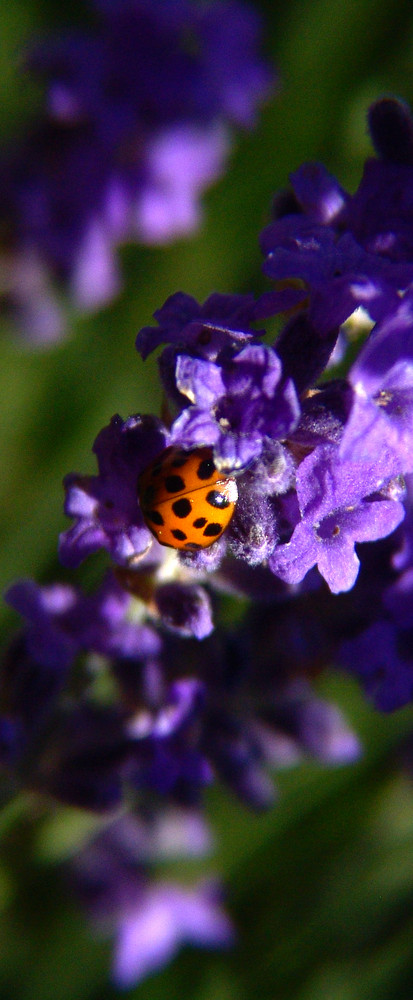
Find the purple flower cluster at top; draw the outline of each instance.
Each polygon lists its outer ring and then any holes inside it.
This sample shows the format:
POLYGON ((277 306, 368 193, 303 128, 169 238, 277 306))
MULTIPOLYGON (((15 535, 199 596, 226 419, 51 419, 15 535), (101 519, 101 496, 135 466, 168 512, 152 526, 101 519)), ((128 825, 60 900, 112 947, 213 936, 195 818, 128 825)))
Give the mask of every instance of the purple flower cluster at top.
POLYGON ((265 257, 265 272, 276 281, 294 280, 294 287, 281 289, 268 296, 269 311, 309 300, 308 316, 322 336, 345 321, 356 308, 364 308, 374 322, 380 320, 397 308, 400 290, 405 289, 413 282, 413 126, 410 110, 400 102, 390 98, 380 100, 369 109, 368 121, 371 135, 378 157, 367 160, 359 187, 354 195, 348 194, 320 163, 303 164, 291 177, 292 193, 274 199, 274 220, 262 234, 262 247, 265 257))
POLYGON ((22 326, 33 340, 45 343, 58 337, 62 322, 53 284, 57 279, 81 309, 95 308, 113 297, 121 282, 114 249, 121 242, 164 243, 191 232, 200 224, 200 194, 222 171, 230 146, 230 126, 252 127, 258 103, 270 92, 271 72, 258 55, 260 27, 254 9, 233 0, 198 5, 186 0, 119 0, 118 4, 95 0, 95 23, 88 29, 68 30, 65 35, 31 46, 26 57, 27 68, 47 84, 45 116, 20 146, 2 155, 0 165, 0 216, 8 236, 4 251, 9 300, 22 326))

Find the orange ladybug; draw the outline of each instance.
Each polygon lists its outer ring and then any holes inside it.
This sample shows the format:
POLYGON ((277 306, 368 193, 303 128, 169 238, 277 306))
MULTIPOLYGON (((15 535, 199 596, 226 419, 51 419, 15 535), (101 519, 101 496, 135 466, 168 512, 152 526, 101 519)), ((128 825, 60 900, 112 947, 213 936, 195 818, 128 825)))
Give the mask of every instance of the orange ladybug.
POLYGON ((219 538, 230 523, 238 496, 237 486, 235 480, 220 473, 214 464, 212 448, 202 447, 189 451, 171 446, 163 451, 140 475, 138 481, 138 498, 145 522, 152 533, 160 543, 177 549, 194 550, 205 548, 211 545, 219 538))

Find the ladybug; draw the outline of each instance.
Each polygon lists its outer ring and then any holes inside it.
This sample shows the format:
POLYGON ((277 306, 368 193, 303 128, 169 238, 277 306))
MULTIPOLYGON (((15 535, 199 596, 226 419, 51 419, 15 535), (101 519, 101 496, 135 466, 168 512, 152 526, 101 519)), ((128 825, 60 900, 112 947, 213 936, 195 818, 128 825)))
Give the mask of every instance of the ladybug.
POLYGON ((163 451, 140 475, 138 481, 138 498, 145 522, 152 533, 160 543, 177 549, 194 550, 209 547, 218 539, 230 523, 238 496, 237 486, 235 480, 220 473, 214 464, 212 448, 201 447, 188 451, 172 446, 163 451))

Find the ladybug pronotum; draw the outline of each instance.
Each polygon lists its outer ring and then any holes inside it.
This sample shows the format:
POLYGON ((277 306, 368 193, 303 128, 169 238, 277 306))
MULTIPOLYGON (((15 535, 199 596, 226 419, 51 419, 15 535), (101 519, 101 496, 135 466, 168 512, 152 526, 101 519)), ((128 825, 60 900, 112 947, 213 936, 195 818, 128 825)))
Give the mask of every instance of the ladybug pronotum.
POLYGON ((191 451, 187 451, 172 446, 163 451, 141 474, 138 481, 138 496, 145 523, 160 543, 177 549, 194 550, 205 548, 211 545, 222 535, 233 515, 238 494, 235 480, 220 473, 214 463, 212 449, 208 447, 201 447, 191 451))

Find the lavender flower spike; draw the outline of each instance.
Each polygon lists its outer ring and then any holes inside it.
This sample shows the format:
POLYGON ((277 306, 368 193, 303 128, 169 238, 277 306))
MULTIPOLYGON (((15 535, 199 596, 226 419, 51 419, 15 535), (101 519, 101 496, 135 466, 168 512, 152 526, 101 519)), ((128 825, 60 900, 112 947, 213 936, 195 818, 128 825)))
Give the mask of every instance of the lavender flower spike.
POLYGON ((235 0, 195 4, 188 0, 121 0, 117 3, 93 2, 95 18, 89 30, 73 29, 32 46, 26 55, 26 68, 46 83, 46 106, 35 128, 18 147, 4 155, 0 164, 1 188, 0 220, 9 237, 4 253, 9 274, 8 303, 22 322, 26 320, 31 340, 46 343, 61 336, 63 322, 55 289, 58 284, 80 310, 95 309, 113 299, 121 284, 116 248, 125 241, 160 245, 192 233, 201 224, 201 193, 222 174, 232 141, 232 127, 251 128, 255 123, 257 105, 266 97, 272 84, 272 73, 258 54, 260 27, 254 9, 235 0))
POLYGON ((292 301, 285 301, 285 290, 273 292, 273 312, 298 302, 305 308, 309 305, 309 319, 324 336, 346 321, 356 308, 363 307, 374 321, 380 321, 397 309, 400 290, 406 290, 413 280, 412 227, 413 160, 413 119, 408 107, 395 99, 386 98, 372 105, 368 117, 371 136, 379 157, 367 159, 359 187, 354 195, 348 194, 320 163, 305 163, 291 177, 292 195, 274 200, 274 220, 262 233, 262 249, 265 256, 264 270, 273 280, 300 279, 300 288, 287 291, 292 301))

